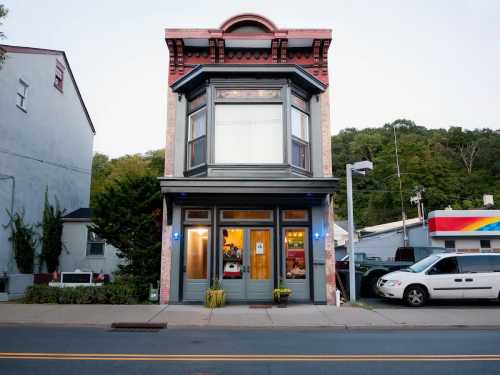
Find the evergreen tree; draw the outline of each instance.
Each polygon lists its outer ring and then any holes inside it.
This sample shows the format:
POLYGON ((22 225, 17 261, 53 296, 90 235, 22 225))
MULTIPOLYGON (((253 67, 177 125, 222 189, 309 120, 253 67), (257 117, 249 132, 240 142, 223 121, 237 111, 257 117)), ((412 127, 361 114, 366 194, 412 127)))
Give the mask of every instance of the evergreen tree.
POLYGON ((42 241, 41 260, 46 264, 47 270, 50 274, 58 269, 59 265, 59 259, 63 246, 62 239, 63 225, 62 218, 64 211, 60 207, 56 196, 55 201, 55 206, 51 205, 48 198, 48 190, 45 191, 44 209, 41 227, 42 227, 42 241))
POLYGON ((147 290, 149 283, 156 284, 160 277, 162 204, 159 184, 156 177, 131 175, 122 177, 114 183, 105 187, 103 191, 96 196, 93 209, 93 224, 90 229, 116 248, 120 250, 117 255, 125 260, 124 264, 119 266, 118 274, 129 279, 137 286, 142 298, 146 297, 147 290))

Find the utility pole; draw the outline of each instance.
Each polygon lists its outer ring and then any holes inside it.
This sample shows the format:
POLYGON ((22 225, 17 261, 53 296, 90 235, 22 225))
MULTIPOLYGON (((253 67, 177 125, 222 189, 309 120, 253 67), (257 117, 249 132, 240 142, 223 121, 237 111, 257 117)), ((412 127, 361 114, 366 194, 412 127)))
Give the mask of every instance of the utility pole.
POLYGON ((397 170, 397 174, 399 181, 400 200, 401 204, 401 210, 403 229, 403 246, 407 247, 408 245, 408 240, 406 224, 406 216, 404 208, 404 204, 402 188, 402 183, 400 170, 398 150, 397 141, 396 131, 396 127, 397 126, 393 125, 394 138, 395 150, 397 170))

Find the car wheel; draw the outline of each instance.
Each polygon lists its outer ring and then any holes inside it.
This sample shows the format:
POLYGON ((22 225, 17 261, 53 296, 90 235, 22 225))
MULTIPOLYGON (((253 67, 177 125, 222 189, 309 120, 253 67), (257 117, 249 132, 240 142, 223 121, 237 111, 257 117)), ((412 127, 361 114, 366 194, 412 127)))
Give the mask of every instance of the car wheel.
POLYGON ((412 307, 420 307, 425 305, 427 301, 428 297, 426 290, 420 286, 412 286, 408 287, 404 294, 404 300, 406 304, 412 307))
POLYGON ((378 292, 377 283, 379 278, 378 276, 376 277, 371 277, 367 282, 367 291, 368 297, 376 297, 378 296, 378 292))

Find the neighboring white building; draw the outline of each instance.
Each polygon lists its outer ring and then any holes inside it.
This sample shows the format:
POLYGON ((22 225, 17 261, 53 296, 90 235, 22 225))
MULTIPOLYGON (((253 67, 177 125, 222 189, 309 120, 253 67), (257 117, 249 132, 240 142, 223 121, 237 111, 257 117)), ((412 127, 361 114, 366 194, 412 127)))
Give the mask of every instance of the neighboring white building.
POLYGON ((108 275, 113 279, 113 273, 118 270, 118 265, 124 260, 117 256, 117 249, 90 231, 89 226, 91 223, 91 210, 88 208, 80 208, 70 213, 64 217, 63 235, 62 237, 64 249, 60 257, 60 270, 64 272, 69 272, 77 270, 86 271, 108 275))
POLYGON ((53 203, 55 195, 66 212, 89 205, 92 153, 95 130, 76 83, 64 51, 2 45, 0 46, 6 53, 6 59, 0 70, 0 272, 16 273, 17 268, 11 252, 12 247, 9 241, 10 230, 1 226, 10 222, 4 208, 11 209, 11 197, 14 196, 13 205, 14 212, 25 211, 25 222, 29 224, 38 224, 42 218, 45 191, 48 187, 49 198, 53 203))

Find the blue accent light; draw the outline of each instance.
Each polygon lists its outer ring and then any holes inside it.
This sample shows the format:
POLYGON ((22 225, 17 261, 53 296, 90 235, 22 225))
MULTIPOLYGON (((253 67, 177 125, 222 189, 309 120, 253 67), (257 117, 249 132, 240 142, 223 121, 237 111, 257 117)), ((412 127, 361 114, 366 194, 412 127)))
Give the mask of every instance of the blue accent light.
POLYGON ((179 232, 174 232, 173 235, 173 239, 175 240, 179 240, 180 236, 179 232))
POLYGON ((318 240, 320 238, 320 234, 317 232, 315 232, 314 235, 313 234, 315 240, 318 240))

